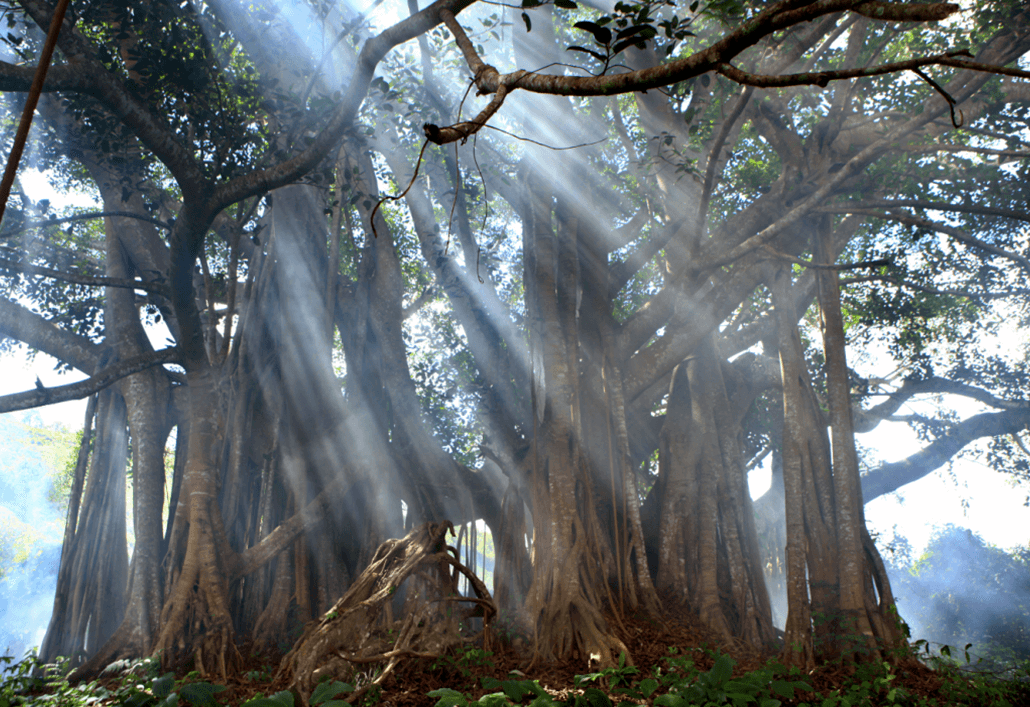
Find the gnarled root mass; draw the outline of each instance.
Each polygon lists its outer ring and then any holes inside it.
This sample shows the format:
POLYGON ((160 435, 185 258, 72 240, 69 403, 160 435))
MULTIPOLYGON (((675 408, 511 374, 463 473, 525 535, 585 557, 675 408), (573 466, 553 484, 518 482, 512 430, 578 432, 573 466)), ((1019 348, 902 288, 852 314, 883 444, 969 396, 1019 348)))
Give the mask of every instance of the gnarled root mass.
POLYGON ((345 681, 370 664, 382 664, 378 677, 347 697, 353 703, 369 688, 382 683, 404 658, 436 658, 452 648, 479 637, 467 632, 468 620, 474 616, 483 618, 483 643, 488 648, 490 622, 497 612, 494 603, 482 581, 457 559, 457 551, 446 544, 445 536, 454 529, 448 521, 440 524, 428 523, 414 529, 403 539, 391 539, 381 545, 370 563, 341 599, 319 621, 311 623, 282 663, 279 676, 289 680, 292 688, 306 702, 315 686, 328 675, 345 681), (475 596, 463 597, 457 592, 460 576, 466 577, 475 596))

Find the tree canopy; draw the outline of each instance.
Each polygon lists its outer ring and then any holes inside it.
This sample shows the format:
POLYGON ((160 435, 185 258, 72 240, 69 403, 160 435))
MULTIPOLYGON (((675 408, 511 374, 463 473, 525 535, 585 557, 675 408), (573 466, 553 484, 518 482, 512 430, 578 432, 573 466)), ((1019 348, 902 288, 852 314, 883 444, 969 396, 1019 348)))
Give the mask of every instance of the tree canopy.
MULTIPOLYGON (((885 568, 865 526, 862 505, 942 466, 975 439, 991 439, 996 463, 1025 476, 1026 361, 989 352, 992 337, 1026 318, 1029 11, 1017 2, 955 4, 828 0, 602 3, 526 0, 519 6, 472 0, 372 4, 86 0, 70 4, 34 120, 30 159, 62 187, 95 193, 100 212, 34 202, 17 185, 0 226, 0 332, 89 375, 85 382, 0 397, 0 411, 90 397, 84 440, 71 490, 55 606, 42 657, 71 656, 86 674, 121 656, 159 653, 167 664, 192 659, 200 672, 225 673, 241 639, 276 645, 300 622, 316 619, 283 667, 305 695, 328 669, 433 653, 462 638, 459 623, 423 608, 452 603, 490 624, 499 611, 531 638, 533 659, 576 657, 612 666, 626 648, 612 626, 624 615, 688 612, 725 645, 782 646, 788 663, 883 652, 903 641, 885 568), (887 419, 909 419, 927 446, 905 462, 863 469, 854 436, 887 419), (497 551, 493 585, 462 599, 447 594, 472 570, 473 520, 488 527, 497 551), (969 419, 899 414, 915 396, 964 395, 985 407, 969 419), (753 505, 746 474, 764 459, 773 466, 773 489, 753 505), (135 547, 126 553, 125 474, 131 474, 135 547), (357 596, 379 597, 362 632, 349 608, 357 596), (448 523, 460 528, 465 560, 441 546, 448 523), (774 624, 770 592, 787 596, 783 633, 774 624), (388 631, 403 634, 405 651, 384 649, 388 631), (174 428, 174 468, 166 478, 164 454, 174 428), (151 343, 155 325, 167 326, 167 346, 151 343)), ((8 144, 54 9, 43 0, 14 0, 2 6, 8 29, 0 72, 8 144)))

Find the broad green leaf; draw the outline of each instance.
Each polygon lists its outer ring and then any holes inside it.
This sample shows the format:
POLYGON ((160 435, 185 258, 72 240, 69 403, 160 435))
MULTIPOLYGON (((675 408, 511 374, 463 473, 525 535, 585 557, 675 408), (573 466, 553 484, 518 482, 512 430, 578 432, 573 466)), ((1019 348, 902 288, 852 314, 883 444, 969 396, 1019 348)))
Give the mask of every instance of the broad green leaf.
POLYGON ((595 41, 602 45, 608 45, 612 40, 612 33, 610 29, 601 26, 594 22, 586 21, 581 21, 574 24, 574 27, 591 33, 594 37, 595 41))
POLYGON ((598 52, 582 47, 578 46, 571 46, 567 47, 567 51, 576 51, 588 54, 598 59, 599 61, 604 62, 606 61, 606 57, 598 52))
POLYGON ((461 693, 451 688, 441 688, 427 693, 429 697, 437 697, 440 699, 435 703, 434 707, 466 707, 469 705, 468 698, 461 693))
POLYGON ((224 685, 216 685, 205 682, 184 684, 180 690, 180 695, 195 707, 217 707, 218 705, 214 698, 214 694, 221 692, 227 689, 224 685))
POLYGON ((159 700, 163 699, 169 695, 174 685, 175 679, 174 673, 169 672, 153 680, 151 684, 151 693, 159 700))
POLYGON ((311 705, 316 706, 320 705, 334 698, 339 694, 353 691, 353 687, 349 684, 338 681, 326 681, 318 685, 312 694, 310 701, 311 705))

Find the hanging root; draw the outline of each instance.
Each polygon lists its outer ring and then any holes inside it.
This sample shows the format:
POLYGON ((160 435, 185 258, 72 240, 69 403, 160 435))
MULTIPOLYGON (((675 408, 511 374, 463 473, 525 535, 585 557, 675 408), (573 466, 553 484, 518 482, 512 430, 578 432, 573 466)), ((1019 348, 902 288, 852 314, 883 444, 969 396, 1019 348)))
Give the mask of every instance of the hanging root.
POLYGON ((278 677, 286 677, 305 703, 315 686, 327 675, 346 679, 355 674, 356 667, 373 663, 384 664, 378 676, 348 696, 347 701, 352 703, 373 686, 380 685, 404 658, 434 658, 476 637, 469 638, 461 633, 461 624, 472 617, 482 617, 484 628, 481 636, 485 647, 489 647, 489 626, 497 610, 483 582, 456 559, 457 552, 446 544, 444 536, 454 528, 447 522, 439 524, 429 523, 414 529, 404 539, 391 539, 382 544, 367 567, 338 602, 318 621, 311 624, 284 660, 278 677), (458 596, 458 581, 463 575, 468 581, 475 596, 458 596), (394 620, 394 613, 404 619, 394 620))

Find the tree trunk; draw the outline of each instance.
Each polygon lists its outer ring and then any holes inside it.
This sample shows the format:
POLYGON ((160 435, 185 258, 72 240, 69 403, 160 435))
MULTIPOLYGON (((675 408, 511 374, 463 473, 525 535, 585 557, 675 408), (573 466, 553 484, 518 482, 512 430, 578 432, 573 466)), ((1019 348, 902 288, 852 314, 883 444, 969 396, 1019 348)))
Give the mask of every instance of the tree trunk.
POLYGON ((787 541, 786 550, 787 594, 788 609, 784 635, 785 642, 783 660, 788 665, 810 670, 814 665, 814 651, 811 626, 812 618, 807 578, 806 558, 808 542, 806 533, 804 500, 805 484, 804 466, 809 458, 804 432, 807 422, 804 412, 809 401, 805 394, 806 376, 801 367, 803 362, 800 356, 800 340, 797 333, 797 317, 789 292, 790 280, 789 271, 780 270, 770 284, 776 313, 783 387, 783 470, 787 541))
POLYGON ((126 539, 125 470, 128 452, 126 409, 121 395, 115 390, 106 390, 100 394, 97 409, 97 434, 78 519, 68 517, 74 532, 65 539, 53 615, 40 652, 42 660, 52 660, 59 656, 69 656, 76 664, 95 653, 114 633, 124 617, 128 564, 126 539))

